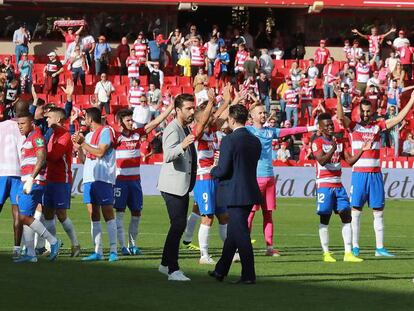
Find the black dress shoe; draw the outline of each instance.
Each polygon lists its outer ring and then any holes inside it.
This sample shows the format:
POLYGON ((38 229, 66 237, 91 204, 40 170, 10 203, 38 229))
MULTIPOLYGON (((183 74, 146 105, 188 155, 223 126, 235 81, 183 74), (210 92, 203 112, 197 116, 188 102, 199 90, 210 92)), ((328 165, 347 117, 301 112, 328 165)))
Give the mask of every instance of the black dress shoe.
POLYGON ((239 279, 239 280, 232 283, 233 284, 249 285, 253 285, 257 283, 256 282, 255 280, 245 280, 239 279))
POLYGON ((208 271, 208 275, 211 277, 216 279, 217 281, 222 282, 224 278, 224 276, 219 274, 214 270, 212 271, 208 271))

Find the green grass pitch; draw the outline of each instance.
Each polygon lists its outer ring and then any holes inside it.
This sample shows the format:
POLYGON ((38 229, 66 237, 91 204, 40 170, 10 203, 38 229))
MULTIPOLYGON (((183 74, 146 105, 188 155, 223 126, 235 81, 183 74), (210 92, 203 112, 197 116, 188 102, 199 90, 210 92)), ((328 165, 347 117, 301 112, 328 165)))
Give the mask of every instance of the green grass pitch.
MULTIPOLYGON (((318 218, 315 214, 315 202, 311 199, 278 199, 278 210, 274 213, 275 229, 275 244, 283 256, 276 258, 265 257, 260 212, 256 216, 252 236, 257 241, 254 245, 258 283, 254 286, 233 285, 229 282, 237 280, 240 273, 240 264, 233 264, 229 277, 221 284, 208 277, 206 272, 213 267, 198 265, 199 253, 182 250, 180 254, 181 269, 193 280, 185 284, 168 282, 164 276, 157 272, 168 222, 166 211, 161 197, 145 197, 143 214, 138 240, 144 254, 136 257, 121 257, 121 261, 114 263, 103 262, 87 263, 68 257, 70 244, 59 223, 58 232, 64 243, 63 249, 57 261, 52 263, 41 257, 37 264, 14 264, 11 260, 12 232, 10 207, 6 204, 0 216, 0 310, 175 310, 179 311, 190 310, 323 310, 414 310, 414 242, 414 201, 388 200, 385 215, 385 233, 386 247, 398 256, 393 259, 379 259, 374 256, 374 234, 372 224, 372 211, 365 209, 362 217, 361 246, 363 264, 342 263, 343 248, 340 231, 341 225, 338 217, 333 217, 330 225, 331 247, 338 262, 333 264, 322 263, 318 234, 318 218)), ((91 253, 90 226, 87 214, 79 196, 73 200, 70 216, 76 226, 84 255, 91 253)), ((218 258, 221 247, 216 223, 212 229, 211 249, 214 259, 218 258)), ((105 247, 107 243, 105 228, 103 224, 105 247)), ((198 242, 196 230, 194 241, 198 242)))

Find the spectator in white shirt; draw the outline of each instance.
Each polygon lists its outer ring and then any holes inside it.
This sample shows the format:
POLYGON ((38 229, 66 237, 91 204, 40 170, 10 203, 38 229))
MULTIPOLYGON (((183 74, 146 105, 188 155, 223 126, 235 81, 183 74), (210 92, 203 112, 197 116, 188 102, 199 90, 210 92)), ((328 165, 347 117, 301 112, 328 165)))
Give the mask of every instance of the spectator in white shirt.
POLYGON ((140 105, 134 107, 133 114, 133 120, 135 123, 136 128, 141 128, 151 121, 151 115, 150 106, 148 105, 148 101, 146 96, 144 95, 140 97, 140 105))
POLYGON ((198 106, 203 103, 203 102, 208 101, 208 89, 209 91, 208 83, 205 83, 203 89, 195 94, 196 102, 196 106, 198 106))
POLYGON ((259 59, 260 63, 260 68, 266 75, 269 80, 271 78, 271 74, 274 66, 273 61, 269 54, 267 49, 261 49, 261 55, 259 59))
POLYGON ((207 66, 208 76, 213 76, 214 72, 214 63, 217 56, 219 46, 218 48, 217 37, 213 34, 210 39, 204 46, 206 49, 207 59, 206 57, 207 66))
POLYGON ((277 160, 284 162, 287 162, 291 157, 290 151, 287 148, 287 143, 285 142, 284 141, 281 145, 280 149, 278 149, 277 154, 277 160))
POLYGON ((95 95, 96 100, 99 104, 101 111, 104 107, 107 115, 110 114, 110 103, 111 95, 115 90, 115 89, 112 84, 108 79, 107 81, 107 75, 103 72, 100 77, 101 77, 101 80, 96 84, 94 93, 95 95))
POLYGON ((27 28, 26 23, 22 23, 19 29, 18 29, 14 32, 13 39, 13 43, 15 44, 16 64, 19 62, 20 58, 23 53, 28 53, 28 43, 30 42, 31 38, 30 33, 27 28))
POLYGON ((309 59, 309 64, 306 70, 307 77, 310 81, 310 85, 313 86, 317 85, 316 84, 316 80, 318 77, 319 73, 319 69, 315 66, 314 59, 309 59))
POLYGON ((412 132, 407 135, 407 137, 403 144, 403 150, 402 155, 405 156, 414 156, 414 140, 412 132))
POLYGON ((405 43, 410 43, 409 39, 405 38, 405 32, 402 30, 400 30, 397 38, 395 38, 392 44, 395 49, 397 49, 397 50, 405 45, 405 43))

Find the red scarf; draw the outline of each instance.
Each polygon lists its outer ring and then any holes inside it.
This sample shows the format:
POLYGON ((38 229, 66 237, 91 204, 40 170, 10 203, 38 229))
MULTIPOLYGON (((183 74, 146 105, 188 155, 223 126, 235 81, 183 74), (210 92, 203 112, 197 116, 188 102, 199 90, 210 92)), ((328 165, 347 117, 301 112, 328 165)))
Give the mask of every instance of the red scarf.
MULTIPOLYGON (((88 143, 94 147, 98 146, 100 139, 102 131, 106 128, 107 128, 111 131, 110 132, 111 145, 113 145, 114 139, 114 134, 113 130, 109 127, 103 126, 98 126, 100 127, 96 128, 92 135, 92 136, 90 143, 88 143)), ((89 159, 94 160, 96 159, 96 156, 90 153, 88 153, 87 156, 89 159)))

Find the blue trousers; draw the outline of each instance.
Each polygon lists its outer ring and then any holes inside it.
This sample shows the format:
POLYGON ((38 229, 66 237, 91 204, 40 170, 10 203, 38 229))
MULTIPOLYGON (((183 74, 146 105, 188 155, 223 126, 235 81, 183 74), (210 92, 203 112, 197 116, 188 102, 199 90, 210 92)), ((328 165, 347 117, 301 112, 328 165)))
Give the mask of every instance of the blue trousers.
POLYGON ((28 47, 24 45, 16 45, 15 49, 16 61, 16 65, 19 62, 20 58, 23 53, 28 53, 28 47))
POLYGON ((298 123, 298 110, 297 108, 293 108, 287 107, 286 110, 286 120, 292 121, 291 120, 293 115, 293 127, 296 127, 298 123))

